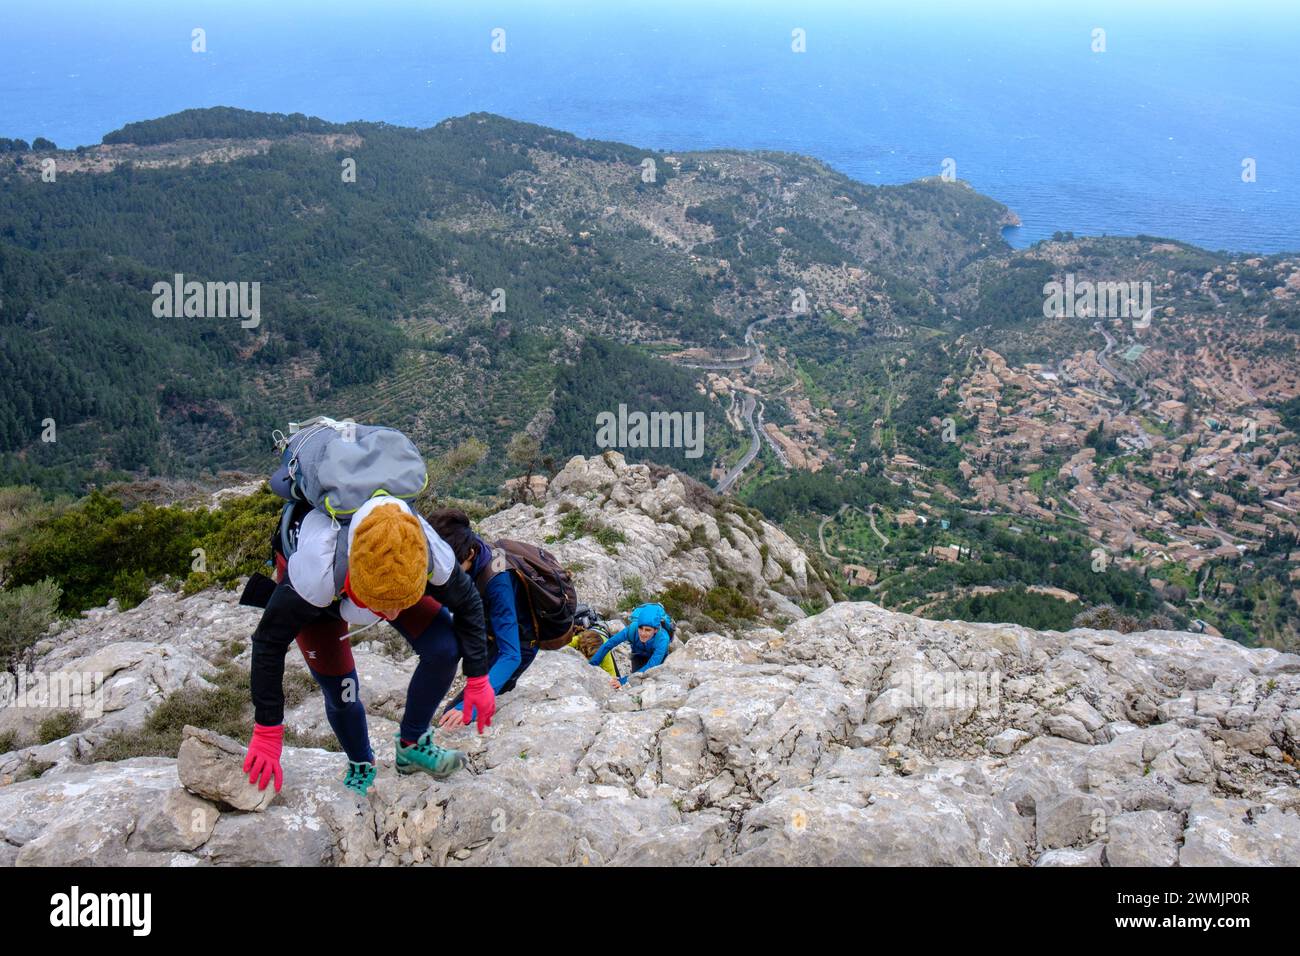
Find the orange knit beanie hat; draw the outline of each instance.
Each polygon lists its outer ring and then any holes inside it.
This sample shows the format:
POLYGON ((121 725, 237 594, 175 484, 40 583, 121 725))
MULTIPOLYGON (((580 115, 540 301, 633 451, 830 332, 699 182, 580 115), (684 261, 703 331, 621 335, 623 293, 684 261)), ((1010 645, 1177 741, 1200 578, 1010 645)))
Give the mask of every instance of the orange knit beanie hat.
POLYGON ((408 608, 417 603, 424 594, 428 571, 428 545, 419 521, 397 504, 379 506, 367 515, 355 531, 349 554, 349 584, 353 593, 367 608, 384 610, 408 608))

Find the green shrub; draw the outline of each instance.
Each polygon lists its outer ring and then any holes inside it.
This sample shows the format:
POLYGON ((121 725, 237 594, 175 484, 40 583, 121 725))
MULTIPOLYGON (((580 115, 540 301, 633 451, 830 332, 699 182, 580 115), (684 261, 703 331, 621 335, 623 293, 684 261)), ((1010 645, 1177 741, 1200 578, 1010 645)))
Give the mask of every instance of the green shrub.
POLYGON ((112 595, 118 602, 120 609, 128 610, 139 605, 148 597, 150 582, 143 569, 138 569, 131 571, 123 571, 114 577, 112 588, 112 595))
POLYGON ((719 586, 711 589, 706 593, 703 610, 709 617, 725 622, 741 620, 753 620, 759 616, 760 608, 748 597, 733 587, 719 586))
POLYGON ((201 550, 205 570, 192 570, 200 555, 194 556, 189 565, 191 569, 184 585, 184 593, 189 594, 215 586, 233 588, 239 579, 262 569, 270 555, 271 542, 278 526, 283 501, 265 486, 255 494, 227 501, 218 511, 212 513, 215 525, 197 541, 195 547, 201 550))
POLYGON ((61 585, 60 611, 71 614, 106 604, 112 597, 138 602, 150 581, 186 572, 197 534, 215 520, 207 511, 188 512, 178 507, 160 507, 147 503, 129 511, 118 501, 96 490, 79 504, 29 529, 16 543, 9 569, 9 586, 31 584, 50 577, 61 585))
POLYGON ((0 486, 0 585, 5 584, 6 570, 18 542, 33 526, 52 517, 65 507, 46 502, 39 489, 29 486, 0 486))
POLYGON ((579 510, 571 510, 563 513, 559 523, 559 533, 545 537, 545 543, 552 543, 572 538, 576 539, 586 536, 592 536, 609 554, 616 553, 616 545, 626 542, 626 536, 619 530, 589 519, 579 510))
POLYGON ((23 661, 29 649, 45 633, 57 614, 61 590, 55 582, 47 578, 33 584, 19 586, 9 590, 0 590, 0 669, 12 669, 23 661))
MULTIPOLYGON (((479 439, 472 437, 461 442, 441 455, 426 462, 428 478, 424 491, 414 501, 415 509, 426 516, 438 507, 447 506, 443 500, 459 480, 475 468, 488 453, 488 446, 479 439)), ((470 514, 471 520, 477 520, 474 515, 470 514)))
POLYGON ((151 584, 168 578, 183 579, 186 594, 214 586, 232 587, 239 578, 261 569, 269 554, 282 503, 266 486, 253 495, 228 500, 216 511, 157 505, 147 501, 129 509, 119 500, 97 490, 77 504, 24 525, 0 543, 9 572, 8 586, 31 584, 46 578, 56 580, 62 589, 58 610, 68 615, 105 604, 114 597, 124 609, 136 606, 147 597, 151 584))
POLYGON ((205 728, 241 740, 247 740, 251 735, 253 724, 248 671, 233 665, 227 665, 208 678, 214 686, 206 689, 186 688, 171 693, 149 716, 139 729, 115 733, 96 748, 92 757, 95 762, 120 760, 143 756, 176 756, 180 745, 183 727, 187 724, 205 728))
POLYGON ((735 587, 726 583, 720 583, 706 592, 686 582, 672 582, 659 593, 658 600, 675 620, 692 623, 697 631, 712 629, 718 625, 753 620, 760 616, 761 610, 757 604, 735 587))
POLYGON ((577 509, 563 513, 559 523, 559 531, 555 540, 561 540, 580 537, 587 532, 588 523, 584 513, 577 509))
POLYGON ((644 595, 644 581, 639 575, 631 575, 622 579, 624 594, 618 606, 618 611, 628 611, 646 602, 644 595))
POLYGON ((8 753, 19 748, 19 739, 16 731, 8 731, 0 732, 0 754, 8 753))
POLYGON ((610 554, 616 553, 616 545, 626 542, 626 536, 619 530, 606 526, 602 526, 595 529, 593 536, 600 545, 610 554))
POLYGON ((82 720, 79 714, 71 710, 61 710, 42 720, 37 729, 37 742, 42 745, 54 742, 78 731, 82 725, 82 720))
POLYGON ((1134 616, 1122 612, 1107 603, 1092 607, 1073 616, 1071 623, 1075 627, 1103 630, 1113 630, 1122 633, 1129 633, 1138 629, 1138 621, 1134 616))
POLYGON ((1122 612, 1108 604, 1100 604, 1075 615, 1071 622, 1072 626, 1101 630, 1110 630, 1126 633, 1149 630, 1169 630, 1175 628, 1175 623, 1167 615, 1158 613, 1148 616, 1144 619, 1138 616, 1122 612))
MULTIPOLYGON (((678 581, 668 585, 658 594, 658 601, 676 621, 689 621, 695 613, 702 608, 704 601, 704 592, 689 583, 678 581)), ((645 601, 637 600, 638 604, 645 601)))

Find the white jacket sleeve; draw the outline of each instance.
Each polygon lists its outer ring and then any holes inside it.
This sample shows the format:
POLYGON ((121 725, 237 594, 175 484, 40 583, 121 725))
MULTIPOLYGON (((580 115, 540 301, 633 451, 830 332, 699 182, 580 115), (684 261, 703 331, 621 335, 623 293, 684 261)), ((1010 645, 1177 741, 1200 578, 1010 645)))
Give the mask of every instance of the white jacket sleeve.
POLYGON ((369 610, 359 607, 350 598, 344 598, 339 606, 340 616, 347 622, 354 625, 367 626, 382 619, 369 610))
POLYGON ((305 600, 316 607, 328 607, 337 597, 334 588, 334 558, 336 539, 339 529, 334 527, 330 517, 323 512, 314 510, 303 517, 299 532, 297 549, 288 560, 288 575, 295 591, 305 600))

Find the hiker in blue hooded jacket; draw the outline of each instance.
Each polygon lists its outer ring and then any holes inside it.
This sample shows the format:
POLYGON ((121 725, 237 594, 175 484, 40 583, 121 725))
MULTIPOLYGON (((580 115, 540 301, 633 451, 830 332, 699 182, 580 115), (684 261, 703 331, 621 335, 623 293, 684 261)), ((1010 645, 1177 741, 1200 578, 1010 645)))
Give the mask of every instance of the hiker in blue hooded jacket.
MULTIPOLYGON (((671 640, 671 618, 661 604, 649 603, 638 606, 632 612, 627 626, 607 639, 591 658, 590 663, 594 666, 599 666, 607 654, 622 643, 631 642, 631 660, 634 673, 642 673, 661 664, 667 656, 671 640)), ((628 676, 611 679, 611 685, 616 687, 626 684, 628 676)))
MULTIPOLYGON (((532 622, 527 611, 527 596, 517 575, 511 573, 505 563, 498 562, 499 570, 489 576, 482 594, 485 620, 490 637, 488 681, 496 694, 501 695, 514 688, 519 678, 533 662, 538 652, 538 646, 532 622)), ((493 566, 494 549, 472 530, 468 516, 459 509, 441 509, 430 515, 429 524, 451 548, 458 562, 470 580, 477 582, 485 569, 493 566)), ((462 721, 462 696, 458 695, 440 719, 439 725, 449 729, 462 721)))

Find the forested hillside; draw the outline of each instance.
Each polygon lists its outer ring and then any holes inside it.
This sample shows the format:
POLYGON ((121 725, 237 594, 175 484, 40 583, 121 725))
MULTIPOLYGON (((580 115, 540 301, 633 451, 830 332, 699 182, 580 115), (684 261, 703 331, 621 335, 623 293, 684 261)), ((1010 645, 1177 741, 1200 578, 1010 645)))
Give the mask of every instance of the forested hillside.
POLYGON ((1045 627, 1100 621, 1121 629, 1168 623, 1286 647, 1300 646, 1300 437, 1296 430, 1300 385, 1300 262, 1293 255, 1231 256, 1149 236, 1052 239, 1015 251, 1001 237, 1015 214, 957 180, 871 187, 797 154, 721 150, 672 154, 598 141, 479 113, 422 130, 212 108, 129 124, 89 149, 0 149, 0 482, 80 495, 108 481, 154 477, 197 479, 227 468, 263 474, 272 466, 271 430, 318 413, 405 428, 431 459, 468 448, 456 494, 491 499, 507 478, 599 452, 598 415, 626 412, 704 417, 699 457, 680 447, 620 447, 626 458, 678 468, 757 507, 837 568, 847 592, 902 610, 1045 627), (1132 317, 1083 296, 1066 315, 1045 308, 1049 287, 1073 283, 1146 302, 1132 317))
MULTIPOLYGON (((708 348, 743 329, 750 294, 782 272, 878 257, 891 273, 927 271, 915 253, 941 246, 934 262, 963 257, 994 234, 1001 207, 964 189, 922 185, 890 190, 862 186, 801 157, 720 153, 670 157, 621 144, 592 141, 484 114, 422 130, 215 108, 134 123, 105 136, 102 148, 53 153, 58 177, 46 182, 36 161, 16 153, 0 163, 0 320, 5 388, 0 404, 0 479, 74 491, 107 474, 180 474, 265 464, 269 430, 316 410, 381 418, 412 429, 433 451, 473 434, 498 450, 559 395, 556 452, 594 452, 594 429, 581 426, 573 389, 616 406, 649 388, 676 411, 702 407, 691 376, 649 362, 634 373, 577 363, 586 338, 708 348), (157 317, 153 287, 179 274, 188 282, 259 283, 261 320, 250 329, 229 318, 157 317), (799 204, 781 194, 793 186, 807 195, 799 204), (858 216, 845 215, 845 203, 862 203, 858 216)), ((739 453, 744 437, 722 424, 711 430, 706 466, 739 453)), ((500 455, 488 455, 483 468, 500 467, 500 455)))

